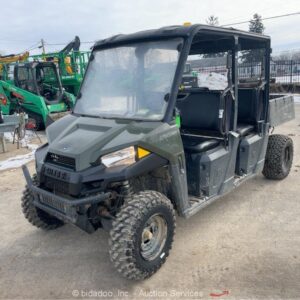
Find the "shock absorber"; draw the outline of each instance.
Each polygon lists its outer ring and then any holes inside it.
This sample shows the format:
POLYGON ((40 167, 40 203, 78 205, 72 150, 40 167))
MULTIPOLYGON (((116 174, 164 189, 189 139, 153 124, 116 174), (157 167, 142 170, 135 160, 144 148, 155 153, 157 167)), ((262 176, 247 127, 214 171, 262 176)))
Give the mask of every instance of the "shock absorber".
POLYGON ((128 201, 126 200, 129 200, 133 193, 133 190, 131 185, 129 181, 128 180, 123 182, 122 183, 122 184, 120 188, 120 194, 122 195, 123 201, 124 203, 128 201))

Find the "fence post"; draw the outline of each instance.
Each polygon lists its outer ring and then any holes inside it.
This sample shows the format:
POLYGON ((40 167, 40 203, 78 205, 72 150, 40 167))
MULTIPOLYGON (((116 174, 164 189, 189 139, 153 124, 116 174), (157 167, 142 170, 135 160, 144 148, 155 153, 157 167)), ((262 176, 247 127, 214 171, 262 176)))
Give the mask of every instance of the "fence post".
POLYGON ((293 76, 293 60, 291 60, 290 65, 290 82, 292 85, 293 81, 292 79, 294 78, 292 78, 293 76))

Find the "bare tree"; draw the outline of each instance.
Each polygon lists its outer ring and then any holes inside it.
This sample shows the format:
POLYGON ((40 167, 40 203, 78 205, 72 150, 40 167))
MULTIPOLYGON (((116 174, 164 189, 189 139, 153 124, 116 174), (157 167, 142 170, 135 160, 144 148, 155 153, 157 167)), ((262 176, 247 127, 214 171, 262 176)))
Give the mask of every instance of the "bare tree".
POLYGON ((282 60, 300 60, 300 50, 296 50, 298 51, 283 51, 280 53, 276 55, 272 55, 272 59, 275 61, 282 60))

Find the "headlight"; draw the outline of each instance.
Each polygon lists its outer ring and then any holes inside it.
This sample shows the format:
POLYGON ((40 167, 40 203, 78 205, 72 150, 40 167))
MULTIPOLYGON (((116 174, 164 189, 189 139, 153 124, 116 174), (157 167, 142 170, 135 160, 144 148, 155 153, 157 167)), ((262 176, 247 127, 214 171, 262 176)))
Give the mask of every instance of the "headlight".
POLYGON ((145 157, 149 155, 151 152, 145 149, 144 148, 131 146, 127 148, 105 155, 101 157, 101 161, 106 167, 123 166, 127 166, 131 165, 136 162, 136 161, 145 157))
POLYGON ((127 148, 105 155, 101 157, 101 161, 106 167, 121 166, 128 166, 136 162, 136 155, 135 148, 132 146, 127 148))

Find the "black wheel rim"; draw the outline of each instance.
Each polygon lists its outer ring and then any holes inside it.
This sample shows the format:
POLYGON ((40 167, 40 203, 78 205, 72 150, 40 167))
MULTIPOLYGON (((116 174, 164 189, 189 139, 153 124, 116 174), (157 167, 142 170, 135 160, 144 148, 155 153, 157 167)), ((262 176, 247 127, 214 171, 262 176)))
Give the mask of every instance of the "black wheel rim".
POLYGON ((142 231, 141 242, 141 255, 145 260, 150 261, 154 260, 158 257, 165 245, 167 237, 167 233, 168 229, 167 223, 164 217, 159 214, 155 214, 150 217, 147 221, 142 231))

